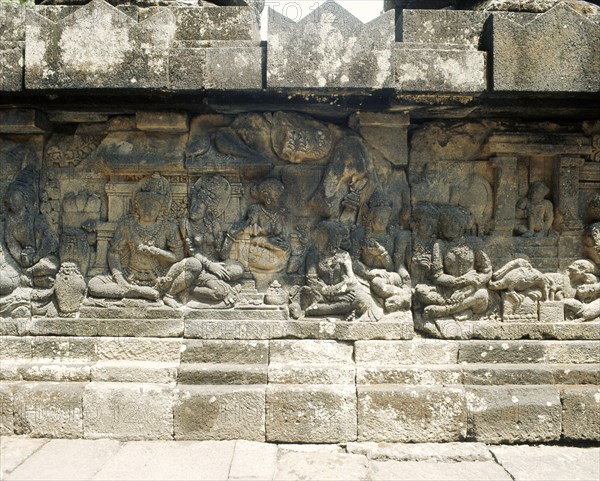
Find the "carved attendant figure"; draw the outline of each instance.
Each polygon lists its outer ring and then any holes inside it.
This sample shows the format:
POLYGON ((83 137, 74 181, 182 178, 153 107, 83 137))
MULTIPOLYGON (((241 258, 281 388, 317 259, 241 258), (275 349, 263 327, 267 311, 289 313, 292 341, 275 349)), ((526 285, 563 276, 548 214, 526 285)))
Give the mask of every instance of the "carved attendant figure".
POLYGON ((111 274, 97 276, 90 280, 88 287, 90 294, 96 297, 117 298, 129 297, 156 300, 161 296, 156 288, 160 277, 164 275, 169 267, 183 257, 183 245, 176 225, 166 217, 171 203, 171 191, 169 182, 158 174, 154 175, 141 181, 133 196, 132 214, 121 220, 117 226, 108 253, 107 259, 111 274))
POLYGON ((246 261, 251 271, 268 272, 277 272, 285 268, 290 254, 288 217, 287 210, 281 206, 281 197, 284 191, 283 183, 275 179, 266 179, 259 184, 253 194, 260 202, 250 206, 245 219, 233 227, 229 232, 223 248, 224 254, 229 251, 234 240, 247 239, 249 243, 246 261))
POLYGON ((353 236, 353 243, 354 271, 361 277, 369 281, 370 287, 373 294, 382 300, 386 312, 392 312, 411 309, 411 290, 410 277, 404 265, 405 255, 408 245, 408 241, 398 228, 390 225, 392 214, 391 204, 384 199, 382 193, 374 193, 371 198, 369 204, 369 210, 366 216, 366 227, 357 229, 353 236))
POLYGON ((243 277, 244 267, 235 260, 220 261, 224 235, 220 219, 231 198, 231 186, 223 176, 215 175, 198 180, 191 189, 188 216, 182 223, 181 229, 185 242, 185 252, 189 257, 172 266, 162 282, 167 293, 165 302, 177 305, 171 301, 176 297, 187 297, 188 289, 192 289, 191 296, 201 302, 223 302, 231 307, 235 302, 239 287, 233 287, 226 283, 243 277))
POLYGON ((322 221, 314 231, 314 239, 315 247, 307 257, 307 286, 303 287, 302 297, 302 305, 307 316, 350 315, 350 319, 361 317, 367 310, 369 306, 368 294, 363 290, 354 274, 350 254, 340 248, 342 241, 348 234, 346 229, 340 222, 332 221, 322 221))
POLYGON ((554 221, 554 208, 552 202, 545 199, 550 190, 543 182, 536 182, 530 186, 527 196, 520 199, 517 204, 516 209, 516 218, 517 220, 516 233, 524 237, 547 237, 554 221))
POLYGON ((567 310, 573 312, 575 319, 581 321, 589 321, 600 318, 600 281, 599 272, 596 266, 591 262, 587 260, 579 260, 572 263, 568 269, 571 285, 576 289, 575 298, 568 298, 564 299, 564 303, 567 310))
POLYGON ((432 256, 432 281, 433 285, 421 284, 416 287, 416 294, 422 304, 426 306, 423 312, 423 317, 429 319, 452 316, 460 320, 470 318, 475 314, 480 314, 486 311, 489 300, 489 296, 486 286, 492 276, 492 267, 490 259, 483 251, 480 239, 465 236, 465 231, 469 221, 468 214, 455 207, 447 207, 441 216, 440 223, 441 232, 445 239, 439 240, 434 244, 432 256))
POLYGON ((600 194, 598 194, 593 197, 588 206, 588 216, 591 222, 585 229, 583 237, 583 254, 594 262, 598 266, 600 266, 600 194))
POLYGON ((8 186, 4 201, 7 213, 5 232, 5 240, 8 251, 23 270, 26 275, 31 276, 34 287, 47 288, 52 287, 54 279, 59 267, 59 262, 57 257, 58 243, 45 218, 39 211, 33 182, 35 177, 32 167, 27 167, 18 174, 16 179, 8 186))

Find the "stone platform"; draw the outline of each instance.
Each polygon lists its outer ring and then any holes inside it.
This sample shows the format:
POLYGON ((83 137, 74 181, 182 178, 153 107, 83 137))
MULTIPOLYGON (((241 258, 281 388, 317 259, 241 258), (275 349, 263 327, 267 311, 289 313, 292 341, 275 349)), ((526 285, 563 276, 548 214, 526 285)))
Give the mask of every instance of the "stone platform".
POLYGON ((345 324, 361 331, 321 329, 321 339, 282 339, 280 334, 254 338, 234 332, 226 339, 215 339, 217 332, 191 339, 183 327, 158 337, 147 331, 145 337, 107 331, 84 336, 74 331, 58 336, 23 329, 20 335, 3 334, 1 341, 2 433, 36 437, 189 440, 245 440, 293 443, 344 443, 356 441, 421 442, 481 441, 493 444, 600 440, 600 352, 597 341, 493 341, 447 341, 427 339, 384 340, 395 331, 386 331, 383 324, 345 324))

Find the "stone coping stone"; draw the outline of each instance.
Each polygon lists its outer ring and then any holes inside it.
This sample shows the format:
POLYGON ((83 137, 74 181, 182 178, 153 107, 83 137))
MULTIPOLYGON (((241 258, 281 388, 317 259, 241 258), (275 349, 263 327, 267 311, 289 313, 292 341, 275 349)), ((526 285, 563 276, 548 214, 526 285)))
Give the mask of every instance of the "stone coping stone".
POLYGON ((408 320, 401 322, 354 322, 317 320, 279 321, 247 321, 243 320, 233 321, 186 320, 184 337, 200 339, 229 339, 252 340, 275 339, 331 339, 348 341, 366 339, 412 339, 414 334, 412 322, 408 320))

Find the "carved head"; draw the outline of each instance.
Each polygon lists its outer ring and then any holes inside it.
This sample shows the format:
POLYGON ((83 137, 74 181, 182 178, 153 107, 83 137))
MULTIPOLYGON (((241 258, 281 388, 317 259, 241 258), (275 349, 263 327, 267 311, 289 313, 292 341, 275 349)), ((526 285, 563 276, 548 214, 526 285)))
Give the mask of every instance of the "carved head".
POLYGON ((452 241, 461 238, 465 233, 470 223, 470 218, 467 212, 455 206, 450 206, 444 208, 440 218, 440 227, 441 233, 447 240, 452 241))
POLYGON ((29 166, 19 172, 14 180, 8 186, 4 199, 4 204, 8 212, 18 213, 35 211, 37 204, 37 198, 34 184, 35 178, 33 167, 29 166))
POLYGON ((188 216, 193 221, 199 221, 208 216, 212 218, 217 218, 224 212, 228 205, 231 197, 231 185, 225 178, 219 175, 214 175, 201 178, 190 189, 189 209, 188 216))
POLYGON ((393 211, 391 203, 382 192, 376 191, 371 197, 368 203, 367 223, 376 231, 382 231, 386 230, 392 217, 393 211))
POLYGON ((331 255, 335 254, 349 234, 345 225, 338 221, 331 221, 330 220, 320 222, 315 228, 313 232, 313 241, 318 252, 324 255, 331 255))
POLYGON ((273 147, 278 157, 293 163, 300 163, 306 160, 318 160, 323 158, 330 152, 333 142, 332 135, 327 125, 306 116, 295 113, 278 112, 273 115, 273 125, 271 135, 273 147))
POLYGON ((433 204, 425 202, 419 202, 414 206, 412 213, 411 228, 414 235, 421 239, 428 239, 437 237, 440 213, 438 208, 433 204))
POLYGON ((171 188, 168 180, 156 173, 141 180, 133 195, 133 203, 132 210, 137 219, 145 223, 151 223, 167 216, 170 208, 172 199, 171 188))
POLYGON ((253 194, 264 207, 272 207, 278 205, 281 197, 285 189, 283 184, 277 179, 270 178, 263 181, 257 186, 253 193, 253 194))
POLYGON ((594 223, 595 222, 600 222, 600 193, 593 196, 588 205, 587 210, 588 217, 590 222, 594 223))
POLYGON ((594 276, 598 274, 598 269, 595 264, 591 261, 587 260, 578 260, 570 264, 568 268, 569 276, 572 279, 580 279, 587 278, 590 276, 594 276))
POLYGON ((536 201, 538 202, 542 200, 549 194, 550 190, 543 182, 534 182, 529 188, 528 196, 532 201, 536 201))

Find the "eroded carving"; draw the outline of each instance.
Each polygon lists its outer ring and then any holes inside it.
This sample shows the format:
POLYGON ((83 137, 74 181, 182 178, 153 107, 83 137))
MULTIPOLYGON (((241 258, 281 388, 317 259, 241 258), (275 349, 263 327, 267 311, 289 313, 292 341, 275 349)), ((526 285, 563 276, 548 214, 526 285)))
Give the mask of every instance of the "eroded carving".
POLYGON ((526 197, 522 197, 517 203, 515 216, 516 220, 515 233, 524 237, 546 237, 550 234, 554 218, 554 208, 552 202, 545 198, 551 190, 542 182, 536 182, 530 186, 529 190, 526 197))

